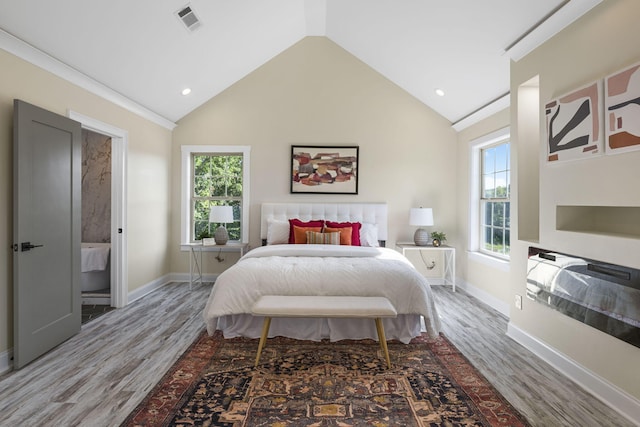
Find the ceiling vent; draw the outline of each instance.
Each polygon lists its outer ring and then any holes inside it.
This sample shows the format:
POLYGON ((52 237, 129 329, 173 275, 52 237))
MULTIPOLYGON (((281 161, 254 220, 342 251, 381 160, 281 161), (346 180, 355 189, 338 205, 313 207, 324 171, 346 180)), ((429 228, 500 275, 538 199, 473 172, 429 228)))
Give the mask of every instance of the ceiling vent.
POLYGON ((176 16, 180 19, 189 31, 193 31, 200 27, 201 22, 195 14, 191 6, 188 5, 176 12, 176 16))

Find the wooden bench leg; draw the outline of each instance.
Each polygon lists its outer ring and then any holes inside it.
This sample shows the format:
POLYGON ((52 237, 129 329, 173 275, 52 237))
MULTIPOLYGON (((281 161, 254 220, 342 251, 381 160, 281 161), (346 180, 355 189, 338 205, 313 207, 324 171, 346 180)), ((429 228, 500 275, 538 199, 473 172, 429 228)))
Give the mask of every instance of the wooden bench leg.
POLYGON ((265 317, 262 334, 259 343, 259 347, 258 347, 256 359, 254 368, 255 367, 257 367, 259 362, 260 356, 267 338, 270 327, 271 319, 270 317, 265 317))
POLYGON ((384 329, 381 318, 376 318, 375 320, 378 337, 380 344, 385 356, 388 368, 391 369, 391 363, 387 345, 384 329))

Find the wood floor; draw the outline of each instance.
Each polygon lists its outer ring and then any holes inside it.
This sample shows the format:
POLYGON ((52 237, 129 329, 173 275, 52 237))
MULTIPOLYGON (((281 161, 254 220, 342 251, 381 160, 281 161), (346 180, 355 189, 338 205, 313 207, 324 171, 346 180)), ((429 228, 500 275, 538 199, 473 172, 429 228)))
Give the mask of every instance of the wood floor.
MULTIPOLYGON (((195 286, 190 293, 188 284, 169 284, 125 308, 112 311, 83 326, 79 334, 21 370, 0 376, 0 426, 116 426, 120 424, 203 329, 202 313, 211 285, 195 286)), ((520 410, 534 426, 609 426, 624 427, 632 424, 586 393, 506 336, 507 319, 463 292, 452 293, 451 288, 434 287, 435 298, 441 316, 445 334, 516 408, 520 410)))
POLYGON ((548 427, 618 427, 633 426, 635 425, 617 413, 569 380, 558 371, 506 336, 508 318, 463 292, 452 293, 450 287, 434 286, 433 291, 439 313, 442 319, 443 332, 456 346, 508 401, 524 415, 533 426, 548 427))

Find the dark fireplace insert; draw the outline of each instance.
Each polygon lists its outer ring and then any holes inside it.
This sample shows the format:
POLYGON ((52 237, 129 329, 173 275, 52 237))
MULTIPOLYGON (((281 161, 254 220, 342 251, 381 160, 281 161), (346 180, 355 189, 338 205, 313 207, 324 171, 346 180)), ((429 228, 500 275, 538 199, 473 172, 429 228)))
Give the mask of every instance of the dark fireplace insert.
POLYGON ((527 297, 635 346, 640 348, 640 270, 632 268, 598 261, 534 247, 529 247, 527 270, 527 297))

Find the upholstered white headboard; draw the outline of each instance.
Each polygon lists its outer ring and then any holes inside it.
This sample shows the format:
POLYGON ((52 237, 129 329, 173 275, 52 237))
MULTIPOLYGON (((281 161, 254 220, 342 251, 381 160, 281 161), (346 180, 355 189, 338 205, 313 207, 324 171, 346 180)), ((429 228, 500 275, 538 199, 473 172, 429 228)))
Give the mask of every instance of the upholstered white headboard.
POLYGON ((307 221, 317 219, 322 219, 339 222, 356 222, 376 224, 378 229, 378 239, 382 241, 387 241, 388 215, 387 203, 263 203, 261 209, 261 222, 260 235, 263 240, 267 238, 267 223, 268 219, 283 220, 297 218, 303 221, 307 221))

